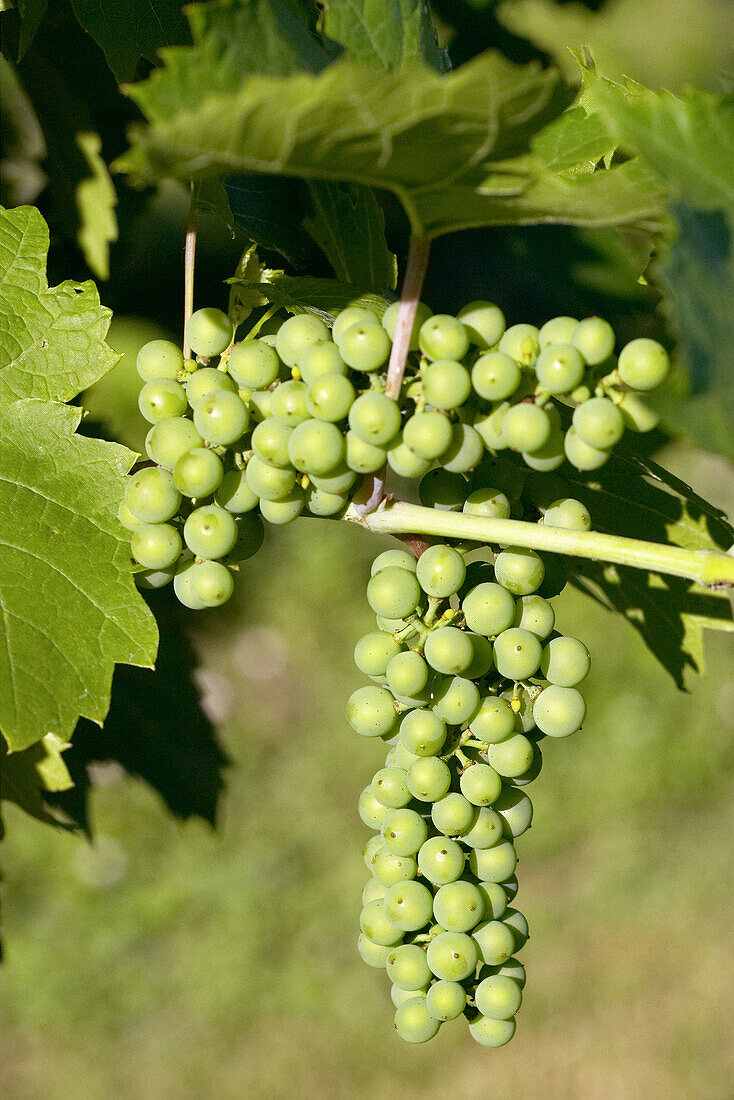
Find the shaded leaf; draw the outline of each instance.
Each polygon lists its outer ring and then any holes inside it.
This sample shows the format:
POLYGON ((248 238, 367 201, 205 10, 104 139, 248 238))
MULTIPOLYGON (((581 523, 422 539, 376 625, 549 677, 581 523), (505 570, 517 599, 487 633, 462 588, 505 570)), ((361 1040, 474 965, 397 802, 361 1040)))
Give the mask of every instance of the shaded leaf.
POLYGON ((574 106, 548 125, 533 141, 533 150, 549 171, 561 173, 584 171, 592 171, 598 162, 613 152, 614 142, 600 114, 587 114, 582 106, 574 106))
POLYGON ((69 744, 49 733, 35 744, 19 752, 9 753, 4 738, 0 738, 0 800, 10 801, 41 822, 58 827, 69 828, 68 824, 50 812, 44 797, 50 792, 63 792, 74 785, 62 753, 69 749, 69 744))
POLYGON ((236 222, 248 237, 263 248, 277 252, 298 269, 306 270, 312 267, 319 253, 302 225, 309 208, 309 195, 306 185, 300 180, 267 175, 250 174, 227 177, 224 184, 236 222))
POLYGON ((397 68, 408 61, 421 59, 428 65, 438 71, 445 71, 450 67, 446 53, 438 47, 428 5, 424 0, 329 0, 325 13, 324 28, 327 34, 341 44, 353 59, 388 69, 397 68))
POLYGON ((314 208, 313 214, 305 223, 309 232, 327 257, 338 280, 363 286, 378 293, 394 289, 397 281, 397 261, 386 245, 384 215, 372 191, 359 184, 319 181, 312 181, 309 186, 314 208))
POLYGON ((12 750, 23 749, 50 732, 67 740, 80 714, 100 723, 108 710, 114 662, 151 665, 156 655, 157 634, 154 621, 137 592, 132 579, 128 536, 116 517, 125 475, 135 456, 123 447, 73 435, 82 414, 77 408, 35 400, 20 400, 6 410, 2 418, 0 500, 2 569, 0 575, 0 599, 3 615, 3 638, 0 667, 3 689, 0 704, 0 727, 12 750))
POLYGON ((109 66, 119 83, 132 80, 141 57, 155 63, 158 49, 188 41, 188 28, 179 3, 168 0, 125 0, 124 4, 116 0, 71 0, 73 10, 79 22, 102 48, 109 66))
MULTIPOLYGON (((387 300, 363 288, 335 280, 310 277, 288 276, 275 273, 271 281, 248 286, 244 284, 246 289, 258 294, 266 301, 286 309, 293 314, 304 313, 314 313, 330 324, 339 312, 351 304, 361 305, 372 310, 381 317, 388 305, 387 300)), ((230 279, 230 283, 237 284, 240 280, 230 279)))
POLYGON ((7 206, 15 206, 33 202, 46 184, 47 178, 40 165, 47 152, 42 131, 35 113, 14 66, 3 57, 0 61, 0 107, 2 160, 0 161, 1 203, 7 206))

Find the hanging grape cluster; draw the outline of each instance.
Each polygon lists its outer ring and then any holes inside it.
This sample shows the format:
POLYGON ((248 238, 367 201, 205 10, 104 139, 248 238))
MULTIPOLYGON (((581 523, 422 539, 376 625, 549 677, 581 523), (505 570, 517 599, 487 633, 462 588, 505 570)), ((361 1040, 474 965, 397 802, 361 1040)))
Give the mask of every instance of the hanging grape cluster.
MULTIPOLYGON (((434 1037, 444 1022, 465 1015, 472 1037, 484 1046, 502 1046, 512 1038, 525 980, 525 968, 515 957, 528 938, 528 924, 521 912, 510 905, 517 890, 515 841, 531 824, 533 807, 524 787, 539 775, 542 759, 538 743, 544 736, 562 738, 574 733, 585 719, 585 702, 577 687, 589 670, 589 654, 581 640, 555 632, 555 613, 541 592, 546 579, 544 561, 534 551, 511 547, 467 568, 464 556, 453 546, 440 544, 428 547, 417 560, 408 550, 387 550, 374 560, 366 594, 378 627, 356 642, 355 663, 374 683, 357 689, 347 703, 347 722, 360 734, 390 743, 385 763, 359 797, 359 816, 376 833, 366 844, 363 857, 372 876, 363 890, 359 952, 368 965, 387 970, 398 1035, 419 1044, 434 1037)), ((589 514, 580 502, 567 499, 548 504, 543 521, 588 530, 589 514)))
MULTIPOLYGON (((422 499, 441 491, 443 475, 468 475, 488 455, 507 449, 521 454, 526 466, 541 473, 557 469, 566 459, 581 471, 601 467, 625 430, 650 431, 658 420, 637 392, 655 388, 668 373, 668 357, 661 345, 646 338, 631 340, 615 359, 613 329, 601 318, 554 317, 539 329, 527 323, 506 327, 502 310, 489 302, 473 302, 454 315, 436 315, 419 303, 400 399, 395 402, 383 392, 399 303, 392 303, 381 318, 367 308, 352 305, 337 315, 330 330, 318 316, 304 313, 285 320, 274 333, 235 342, 232 322, 219 309, 199 309, 187 323, 186 339, 196 358, 184 359, 182 351, 169 341, 155 340, 142 347, 136 364, 144 383, 138 404, 151 426, 145 442, 151 463, 132 474, 119 518, 130 531, 138 582, 153 588, 172 582, 178 598, 188 607, 199 609, 221 605, 233 591, 232 568, 256 552, 263 540, 263 518, 271 524, 285 524, 303 513, 337 517, 345 511, 361 476, 385 469, 405 478, 420 478, 422 499)), ((477 499, 465 510, 501 516, 477 499)))

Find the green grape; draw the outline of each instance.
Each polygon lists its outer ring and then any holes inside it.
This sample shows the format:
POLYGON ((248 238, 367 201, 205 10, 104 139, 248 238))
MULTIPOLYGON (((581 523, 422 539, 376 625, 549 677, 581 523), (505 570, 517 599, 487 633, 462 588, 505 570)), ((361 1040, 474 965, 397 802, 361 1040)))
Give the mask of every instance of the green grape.
POLYGON ((252 514, 243 517, 237 525, 237 540, 229 555, 231 562, 241 562, 250 558, 258 552, 264 540, 264 525, 259 515, 252 514))
POLYGON ((421 503, 425 506, 435 508, 442 511, 461 511, 467 490, 467 480, 463 474, 453 474, 440 468, 427 472, 419 484, 419 495, 421 503))
POLYGON ((580 439, 589 446, 599 449, 610 449, 621 439, 624 432, 624 423, 622 415, 616 406, 610 399, 602 397, 593 398, 576 407, 572 421, 574 430, 580 439))
POLYGON ((522 1002, 522 992, 517 983, 511 978, 498 975, 491 975, 480 982, 477 987, 475 997, 477 1007, 484 1017, 500 1021, 510 1020, 517 1012, 522 1002))
POLYGON ((538 341, 541 349, 553 344, 562 344, 566 345, 570 343, 574 332, 578 324, 578 319, 564 315, 553 318, 540 327, 538 341))
POLYGON ((580 640, 569 636, 560 636, 551 640, 544 648, 540 665, 543 674, 550 683, 564 688, 575 687, 587 676, 590 666, 590 656, 588 650, 580 640))
MULTIPOLYGON (((537 779, 542 769, 543 760, 541 752, 539 747, 536 742, 534 753, 533 762, 528 770, 520 776, 506 777, 513 786, 522 787, 527 785, 537 779)), ((542 737, 542 733, 536 736, 542 737)))
POLYGON ((500 776, 489 764, 476 763, 469 766, 460 774, 460 789, 465 798, 476 807, 484 807, 494 804, 498 798, 502 789, 502 782, 500 776))
POLYGON ((173 475, 174 482, 178 490, 185 496, 192 498, 198 498, 210 495, 219 487, 223 478, 223 468, 221 460, 213 451, 205 448, 194 448, 179 459, 174 468, 173 475))
POLYGON ((558 429, 552 429, 548 439, 542 447, 532 452, 520 452, 527 466, 536 471, 543 472, 549 472, 558 468, 565 461, 564 434, 558 429))
POLYGON ((187 518, 184 527, 184 539, 188 547, 196 557, 209 559, 222 557, 229 553, 235 545, 237 537, 237 526, 231 514, 214 503, 194 509, 187 518))
MULTIPOLYGON (((363 859, 368 870, 372 870, 373 861, 376 856, 382 849, 382 838, 378 835, 373 835, 365 844, 363 850, 363 859)), ((374 900, 372 897, 366 900, 374 900)), ((383 896, 385 891, 383 889, 383 895, 376 896, 383 896)))
POLYGON ((646 338, 638 338, 627 343, 620 353, 617 368, 624 383, 634 389, 642 391, 648 391, 660 385, 665 379, 668 373, 670 364, 667 352, 657 341, 646 338))
POLYGON ((555 622, 555 613, 550 603, 542 597, 534 594, 519 597, 516 603, 512 625, 529 631, 542 639, 547 637, 553 629, 555 622))
POLYGON ((386 464, 387 454, 385 449, 363 441, 351 430, 346 433, 346 461, 349 468, 361 474, 372 473, 382 468, 386 464))
POLYGON ((396 1008, 402 1004, 409 1000, 420 998, 425 998, 427 991, 425 987, 418 990, 403 990, 396 985, 392 985, 390 995, 392 1001, 396 1008))
MULTIPOLYGON (((473 930, 472 937, 476 945, 479 960, 488 965, 496 966, 502 964, 514 954, 514 938, 512 930, 502 921, 491 920, 481 923, 473 930)), ((488 849, 489 853, 497 849, 488 849)))
POLYGON ((229 600, 233 592, 234 583, 231 571, 220 562, 212 561, 205 561, 194 565, 190 574, 190 590, 201 602, 207 608, 220 606, 229 600))
POLYGON ((387 807, 377 801, 369 785, 361 792, 358 802, 358 813, 365 825, 372 829, 380 829, 388 812, 387 807))
POLYGON ((521 381, 521 371, 514 359, 502 352, 496 351, 481 355, 473 365, 471 373, 471 382, 476 393, 484 399, 492 402, 501 401, 515 393, 521 381))
POLYGON ((518 789, 510 786, 505 786, 493 804, 493 808, 505 822, 504 827, 510 837, 515 838, 523 834, 531 825, 533 813, 533 806, 529 796, 518 789))
POLYGON ((309 419, 297 425, 288 439, 288 456, 293 466, 300 471, 324 476, 339 466, 344 458, 345 447, 343 435, 335 425, 324 421, 309 419))
POLYGON ((304 491, 299 487, 295 487, 290 493, 276 501, 272 501, 264 498, 260 500, 260 510, 263 517, 270 523, 276 525, 283 525, 293 521, 301 514, 305 503, 304 491))
POLYGON ((510 517, 511 511, 511 505, 506 495, 499 490, 489 487, 485 487, 473 491, 467 496, 462 509, 465 514, 493 518, 505 519, 510 517))
POLYGON ((495 561, 495 575, 498 583, 517 596, 532 594, 541 586, 545 573, 544 561, 532 550, 521 547, 511 547, 500 552, 495 561))
POLYGON ((480 974, 480 979, 493 974, 511 979, 517 984, 520 989, 523 989, 526 981, 526 976, 525 967, 515 957, 500 966, 492 967, 482 967, 480 974))
POLYGON ((501 777, 511 778, 524 775, 533 763, 534 749, 532 742, 522 734, 516 734, 501 742, 488 744, 486 753, 487 761, 501 777))
POLYGON ((466 1005, 466 992, 461 983, 443 980, 438 980, 428 989, 426 997, 426 1009, 435 1020, 444 1021, 456 1019, 462 1014, 466 1005))
POLYGON ((340 344, 344 334, 348 328, 354 325, 379 325, 380 321, 373 311, 364 307, 350 306, 338 314, 334 321, 331 336, 336 345, 340 344))
POLYGON ((403 429, 403 443, 423 459, 435 459, 442 455, 452 444, 453 436, 451 423, 443 413, 436 410, 430 410, 413 414, 406 422, 403 429))
POLYGON ((280 369, 280 360, 274 348, 258 339, 248 339, 233 346, 227 361, 227 370, 238 386, 252 390, 265 389, 277 380, 280 369))
POLYGON ((529 937, 529 930, 527 920, 523 914, 517 910, 512 908, 508 908, 503 918, 503 923, 511 929, 515 943, 514 952, 521 950, 529 937))
POLYGON ((473 657, 471 662, 464 672, 466 678, 472 680, 481 680, 490 670, 494 666, 492 646, 486 637, 475 634, 468 634, 473 650, 473 657))
POLYGON ((127 508, 138 521, 148 524, 167 521, 177 513, 181 502, 181 495, 176 487, 171 473, 167 470, 154 467, 144 467, 128 477, 124 500, 127 508))
POLYGON ((483 582, 470 590, 464 598, 461 605, 467 625, 475 633, 490 637, 499 634, 511 625, 515 611, 515 602, 507 588, 493 582, 483 582))
POLYGON ((329 340, 318 340, 305 348, 301 354, 298 365, 302 379, 310 386, 318 378, 327 374, 332 375, 347 376, 348 368, 342 357, 336 344, 329 340))
POLYGON ((291 464, 288 453, 289 441, 294 429, 281 421, 274 418, 269 418, 256 425, 251 435, 251 446, 256 455, 270 465, 285 469, 289 468, 291 464))
POLYGON ((514 1035, 516 1028, 515 1020, 497 1020, 479 1015, 469 1023, 469 1030, 473 1039, 483 1046, 496 1048, 504 1045, 510 1041, 514 1035))
POLYGON ((499 307, 488 301, 472 301, 463 307, 459 312, 458 317, 466 329, 468 337, 472 344, 482 349, 492 348, 499 341, 505 329, 505 316, 499 307))
POLYGON ((403 940, 403 933, 388 917, 385 910, 384 899, 369 902, 363 909, 360 915, 360 930, 373 942, 385 946, 393 946, 403 940))
POLYGON ((401 644, 395 641, 391 634, 383 631, 372 631, 360 638, 355 645, 354 654, 354 660, 358 669, 366 675, 380 677, 384 675, 389 664, 395 656, 403 652, 401 644))
POLYGON ((457 842, 442 836, 436 836, 425 841, 418 852, 417 861, 418 867, 422 876, 435 885, 445 885, 458 879, 465 869, 465 856, 463 850, 457 842))
MULTIPOLYGON (((380 883, 375 878, 370 878, 363 888, 361 899, 363 907, 367 905, 370 901, 383 899, 388 889, 380 883)), ((379 845, 381 842, 381 837, 377 836, 370 839, 376 841, 379 845)), ((370 853, 370 860, 372 857, 372 853, 370 853)))
POLYGON ((396 654, 390 662, 386 670, 386 677, 388 686, 395 695, 416 695, 424 689, 429 679, 429 668, 422 656, 413 650, 396 654))
POLYGON ((539 351, 538 337, 539 333, 535 326, 528 324, 516 324, 507 329, 499 341, 498 350, 507 355, 521 365, 530 366, 535 360, 539 351))
POLYGON ((427 961, 432 972, 437 978, 450 981, 463 981, 473 973, 479 960, 479 954, 475 940, 467 934, 447 931, 439 934, 432 939, 427 948, 427 961))
POLYGON ((345 463, 325 477, 321 477, 314 475, 310 475, 310 480, 314 486, 324 492, 336 494, 347 493, 354 483, 357 477, 356 473, 352 470, 351 471, 345 463))
POLYGON ((552 737, 565 737, 577 731, 583 723, 586 712, 585 702, 580 692, 573 687, 563 687, 552 684, 541 692, 535 701, 533 712, 537 726, 544 733, 552 737))
POLYGON ((442 685, 435 693, 432 709, 435 714, 449 725, 462 725, 470 720, 478 710, 480 703, 480 695, 478 687, 471 679, 457 676, 442 685))
POLYGON ((468 333, 462 322, 453 316, 445 314, 434 315, 426 320, 421 327, 419 333, 419 345, 421 350, 430 360, 461 360, 469 349, 469 338, 468 333))
POLYGON ((502 427, 503 434, 508 446, 516 451, 532 453, 543 447, 550 437, 552 425, 547 412, 538 405, 531 403, 520 403, 510 408, 504 417, 502 427))
POLYGON ((195 354, 207 358, 218 355, 228 347, 232 340, 234 333, 233 324, 226 314, 220 310, 212 307, 208 307, 195 311, 188 320, 185 327, 185 340, 195 354))
POLYGON ((504 886, 494 882, 479 882, 477 888, 482 898, 484 907, 483 916, 485 920, 499 920, 507 910, 508 896, 504 886))
POLYGON ((578 469, 584 471, 590 471, 598 468, 605 464, 609 457, 609 451, 599 449, 588 444, 576 433, 575 429, 572 425, 566 432, 564 442, 565 453, 570 463, 578 469))
POLYGON ((203 446, 203 438, 192 422, 185 417, 170 417, 154 425, 147 434, 145 443, 148 456, 158 465, 172 471, 180 457, 193 448, 203 446))
POLYGON ((512 900, 516 896, 518 889, 518 885, 517 876, 514 874, 502 880, 502 887, 506 894, 508 900, 512 900))
POLYGON ((141 347, 137 355, 136 364, 137 372, 145 383, 163 379, 175 380, 183 366, 183 355, 181 349, 168 340, 157 339, 148 342, 141 347))
POLYGON ((148 422, 153 424, 172 416, 180 417, 187 411, 186 391, 178 382, 171 379, 161 378, 147 383, 142 387, 138 399, 138 405, 141 413, 148 422))
MULTIPOLYGON (((299 380, 291 379, 279 384, 273 391, 270 405, 272 416, 283 423, 293 427, 307 419, 309 415, 306 402, 307 388, 305 383, 299 380)), ((297 320, 306 315, 300 315, 290 320, 297 320)))
POLYGON ((474 651, 472 643, 468 635, 456 627, 445 626, 432 630, 427 636, 424 647, 424 657, 432 668, 441 673, 455 675, 464 672, 470 665, 474 657, 474 651))
POLYGON ((454 423, 452 427, 452 435, 450 445, 440 456, 441 465, 447 470, 454 473, 466 473, 475 468, 481 460, 484 453, 484 443, 481 437, 474 427, 463 423, 454 423))
POLYGON ((404 944, 391 952, 386 965, 387 976, 394 985, 403 990, 419 990, 425 987, 431 981, 432 975, 426 959, 426 952, 420 946, 413 944, 404 944))
POLYGON ((591 527, 591 519, 589 511, 581 501, 568 497, 555 500, 545 508, 542 521, 545 525, 575 531, 588 531, 591 527))
POLYGON ((162 570, 146 570, 135 573, 134 578, 135 583, 140 587, 147 589, 159 589, 172 582, 176 572, 176 563, 162 570))
POLYGON ((280 326, 276 338, 276 349, 280 358, 287 366, 292 367, 299 363, 300 358, 306 348, 318 341, 329 341, 330 337, 329 331, 325 324, 319 318, 312 314, 300 314, 289 318, 280 326))
POLYGON ((385 848, 396 855, 411 856, 418 852, 427 838, 427 825, 423 818, 413 810, 404 808, 389 811, 384 820, 382 827, 385 848))
POLYGON ((487 696, 482 702, 479 710, 472 720, 470 727, 473 736, 482 741, 492 743, 504 741, 515 732, 515 714, 506 700, 493 696, 487 696))
POLYGON ((439 1020, 435 1019, 428 1013, 425 997, 413 997, 403 1002, 396 1010, 394 1021, 394 1026, 400 1038, 405 1041, 417 1044, 427 1042, 436 1035, 441 1025, 439 1020))
POLYGON ((513 844, 509 841, 503 841, 488 849, 472 849, 469 854, 469 866, 473 874, 483 881, 503 883, 513 875, 517 864, 517 856, 513 844))
POLYGON ((350 500, 345 494, 331 494, 315 488, 310 488, 306 498, 306 506, 312 515, 323 517, 336 515, 346 508, 350 500))
POLYGON ((457 836, 469 829, 477 814, 476 808, 458 792, 451 792, 442 799, 434 803, 431 813, 433 823, 437 830, 447 836, 457 836))
POLYGON ((376 798, 386 806, 390 808, 401 808, 407 805, 411 800, 411 795, 406 783, 406 773, 404 769, 393 767, 386 767, 377 772, 373 778, 371 786, 376 798))
POLYGON ((133 557, 139 564, 148 569, 160 570, 169 568, 178 560, 182 549, 182 542, 178 531, 168 523, 147 523, 138 528, 132 533, 131 544, 133 557))
POLYGON ((180 603, 193 610, 204 610, 204 604, 193 592, 191 588, 191 579, 196 563, 192 560, 187 560, 178 566, 173 581, 174 592, 180 603))
POLYGON ((224 391, 236 393, 236 385, 229 375, 215 368, 201 368, 188 376, 186 380, 186 393, 188 404, 193 408, 205 397, 215 392, 224 391))
POLYGON ((406 714, 400 725, 400 743, 409 751, 415 755, 421 757, 432 756, 439 752, 444 743, 446 735, 445 723, 435 714, 431 710, 415 709, 406 714))
POLYGON ((442 798, 449 790, 451 783, 451 774, 447 764, 436 756, 431 756, 418 759, 411 764, 407 773, 407 785, 411 794, 420 801, 433 802, 442 798))
POLYGON ((268 418, 272 415, 272 404, 273 390, 265 390, 263 391, 254 391, 250 393, 249 402, 250 409, 254 420, 258 422, 268 418))
POLYGON ((660 416, 634 393, 625 393, 619 397, 618 407, 626 428, 633 431, 643 433, 653 430, 659 423, 660 416))
POLYGON ((399 883, 391 887, 384 899, 385 912, 389 919, 404 931, 416 931, 421 928, 431 920, 433 908, 433 897, 431 891, 422 883, 413 880, 399 883))
POLYGON ((480 436, 485 445, 490 451, 495 452, 506 449, 508 445, 503 433, 502 427, 505 415, 511 406, 506 400, 495 406, 489 414, 479 409, 473 420, 473 426, 480 436))
POLYGON ((440 409, 447 410, 455 409, 464 404, 471 392, 471 379, 469 373, 463 365, 453 360, 438 359, 424 366, 421 372, 423 395, 428 404, 440 409))
POLYGON ((255 454, 248 461, 245 473, 246 482, 250 489, 261 499, 274 501, 283 500, 290 494, 295 485, 296 473, 292 468, 282 469, 268 463, 255 454))
POLYGON ((400 429, 400 409, 396 402, 382 394, 375 391, 369 391, 360 395, 354 402, 349 411, 349 425, 351 430, 364 442, 378 446, 389 443, 400 429))
POLYGON ((341 336, 339 343, 339 350, 346 364, 354 370, 368 372, 374 372, 385 364, 390 354, 391 342, 385 330, 377 324, 358 324, 348 327, 341 336))
POLYGON ((457 880, 438 889, 433 900, 433 910, 436 921, 449 932, 468 932, 482 919, 484 908, 483 896, 477 887, 465 880, 457 880))
POLYGON ((368 965, 377 969, 384 969, 386 962, 391 950, 391 946, 379 945, 372 941, 362 933, 358 938, 357 945, 359 953, 364 962, 368 965))
POLYGON ((367 599, 370 606, 376 614, 394 618, 404 618, 412 613, 419 604, 421 596, 420 588, 415 572, 400 567, 389 566, 374 574, 367 585, 367 599))
POLYGON ((374 560, 371 567, 371 576, 388 567, 397 567, 409 570, 414 573, 416 572, 417 562, 413 553, 407 550, 397 549, 390 549, 379 554, 374 560))
MULTIPOLYGON (((416 351, 419 347, 419 331, 424 322, 433 315, 430 309, 424 302, 418 302, 409 345, 409 351, 416 351)), ((381 322, 391 341, 394 342, 400 302, 396 301, 387 307, 381 322)))
POLYGON ((346 718, 351 727, 358 733, 364 736, 386 736, 391 733, 396 723, 396 715, 391 694, 385 688, 376 686, 364 686, 354 691, 347 702, 346 718))
POLYGON ((480 807, 470 828, 462 834, 462 842, 467 846, 473 849, 487 849, 500 842, 503 837, 503 821, 495 811, 487 807, 480 807))
POLYGON ((309 383, 306 395, 306 407, 311 416, 319 420, 334 423, 342 420, 347 417, 356 397, 355 389, 349 379, 343 375, 333 372, 320 374, 309 383))
POLYGON ((438 598, 446 598, 456 593, 463 583, 466 575, 466 566, 462 555, 452 547, 440 543, 426 549, 417 561, 416 573, 420 586, 430 596, 438 598))
POLYGON ((570 343, 546 345, 541 351, 535 364, 535 368, 539 383, 552 394, 560 394, 567 393, 576 388, 582 381, 585 371, 585 363, 580 351, 570 343))
MULTIPOLYGON (((372 871, 377 881, 386 888, 386 891, 394 885, 414 879, 417 873, 417 862, 413 856, 401 856, 386 850, 383 848, 374 857, 372 871)), ((386 817, 388 808, 386 806, 386 817)))
POLYGON ((422 458, 409 449, 404 442, 402 432, 399 432, 388 445, 387 452, 387 462, 391 469, 401 477, 412 479, 419 478, 426 474, 431 468, 432 460, 422 458))
POLYGON ((133 531, 143 525, 145 521, 137 518, 130 510, 124 500, 120 502, 117 515, 120 522, 128 531, 133 531))
POLYGON ((571 342, 580 352, 587 363, 592 366, 600 365, 611 356, 614 350, 615 338, 614 332, 610 324, 599 317, 590 317, 579 322, 572 335, 571 342))

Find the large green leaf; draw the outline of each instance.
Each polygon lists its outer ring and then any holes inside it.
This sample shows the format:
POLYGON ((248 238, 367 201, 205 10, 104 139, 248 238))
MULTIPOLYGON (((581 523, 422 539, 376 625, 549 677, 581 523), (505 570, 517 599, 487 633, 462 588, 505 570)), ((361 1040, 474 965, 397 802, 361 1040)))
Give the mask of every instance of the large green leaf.
POLYGON ((330 324, 339 312, 351 304, 361 305, 372 310, 377 316, 382 316, 388 304, 385 298, 373 293, 369 289, 331 279, 324 279, 307 276, 287 276, 274 271, 269 281, 253 284, 236 277, 227 281, 236 286, 241 286, 243 291, 249 292, 254 304, 262 300, 281 307, 294 314, 314 313, 330 324))
POLYGON ((309 187, 314 209, 313 214, 306 222, 306 228, 328 258, 338 280, 362 286, 379 293, 396 288, 397 266, 395 255, 386 247, 384 214, 371 189, 358 184, 323 181, 311 181, 309 187))
POLYGON ((138 62, 142 57, 154 63, 158 49, 188 41, 188 28, 179 3, 169 0, 105 0, 72 0, 72 7, 77 18, 86 31, 95 39, 104 52, 110 68, 120 83, 134 78, 138 62))
POLYGON ((421 59, 437 71, 445 71, 448 67, 447 55, 438 46, 427 3, 423 0, 329 0, 324 16, 324 27, 327 34, 344 46, 351 58, 388 69, 397 68, 407 61, 421 59))
POLYGON ((128 535, 115 517, 125 476, 135 456, 120 446, 74 435, 82 410, 60 404, 31 399, 16 402, 4 411, 1 424, 0 475, 0 601, 3 619, 0 676, 3 686, 0 705, 0 727, 12 750, 23 749, 51 732, 67 741, 80 715, 101 723, 109 707, 112 674, 115 662, 151 666, 155 657, 158 633, 152 616, 136 591, 132 576, 128 535))
POLYGON ((110 311, 100 306, 97 290, 92 282, 66 282, 49 289, 46 278, 46 257, 49 241, 48 229, 39 212, 33 207, 20 207, 0 213, 0 332, 2 338, 0 354, 0 410, 20 397, 69 400, 106 373, 115 362, 116 356, 104 342, 111 316, 110 311))

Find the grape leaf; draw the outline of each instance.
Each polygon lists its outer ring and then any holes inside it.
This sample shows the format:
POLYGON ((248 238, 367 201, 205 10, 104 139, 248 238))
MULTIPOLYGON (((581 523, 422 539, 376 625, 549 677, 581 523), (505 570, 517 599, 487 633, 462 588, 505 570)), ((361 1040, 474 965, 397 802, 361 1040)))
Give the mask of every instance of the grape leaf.
POLYGON ((325 13, 324 26, 326 34, 341 44, 353 59, 388 69, 398 68, 407 61, 421 58, 428 65, 438 71, 446 71, 449 66, 446 53, 438 47, 428 5, 424 0, 329 0, 325 13))
POLYGON ((532 144, 534 153, 540 158, 547 169, 559 173, 572 173, 593 171, 598 162, 609 157, 614 147, 614 142, 600 114, 587 114, 582 106, 574 106, 565 112, 537 135, 532 144))
POLYGON ((315 212, 305 223, 307 230, 328 258, 338 280, 362 286, 379 293, 396 288, 398 263, 386 244, 384 214, 371 189, 358 184, 314 180, 308 185, 315 212))
POLYGON ((102 48, 109 66, 119 83, 133 79, 139 59, 143 57, 152 62, 156 61, 157 51, 162 47, 188 41, 188 27, 181 10, 181 5, 170 0, 125 0, 124 4, 116 0, 71 0, 74 13, 80 24, 102 48))
POLYGON ((293 314, 314 313, 328 323, 332 322, 337 313, 352 304, 361 305, 372 310, 380 318, 389 304, 386 299, 364 288, 330 279, 323 279, 307 276, 287 276, 280 273, 272 273, 270 281, 250 285, 237 277, 227 280, 230 284, 239 285, 268 302, 286 309, 293 314))
POLYGON ((73 435, 82 415, 79 408, 31 399, 18 401, 3 412, 0 448, 0 481, 1 553, 0 592, 3 620, 3 643, 0 652, 0 676, 4 684, 0 706, 0 727, 12 750, 23 749, 50 732, 67 740, 80 714, 100 723, 108 710, 114 662, 151 665, 156 655, 157 633, 153 618, 136 591, 132 578, 128 536, 115 517, 124 478, 135 456, 123 447, 73 435))
POLYGON ((9 753, 5 739, 0 737, 0 800, 12 802, 43 823, 68 828, 68 824, 49 812, 45 796, 50 792, 65 792, 74 785, 62 753, 69 749, 69 744, 49 732, 37 743, 19 752, 9 753))
POLYGON ((21 396, 69 400, 102 376, 112 367, 117 357, 104 342, 111 315, 109 310, 101 307, 97 290, 92 282, 77 283, 68 281, 49 289, 46 278, 46 256, 49 244, 48 227, 38 211, 31 207, 20 207, 0 213, 0 330, 3 339, 0 354, 0 411, 21 396))
POLYGON ((265 249, 277 252, 290 262, 296 269, 307 270, 317 262, 320 254, 302 224, 309 207, 309 194, 306 184, 300 180, 259 174, 229 176, 224 182, 231 209, 237 223, 249 238, 265 249))
POLYGON ((0 101, 2 159, 0 165, 1 201, 3 205, 16 206, 33 202, 46 184, 47 178, 41 166, 46 150, 43 134, 32 105, 14 66, 4 58, 0 56, 0 86, 2 90, 0 101))

